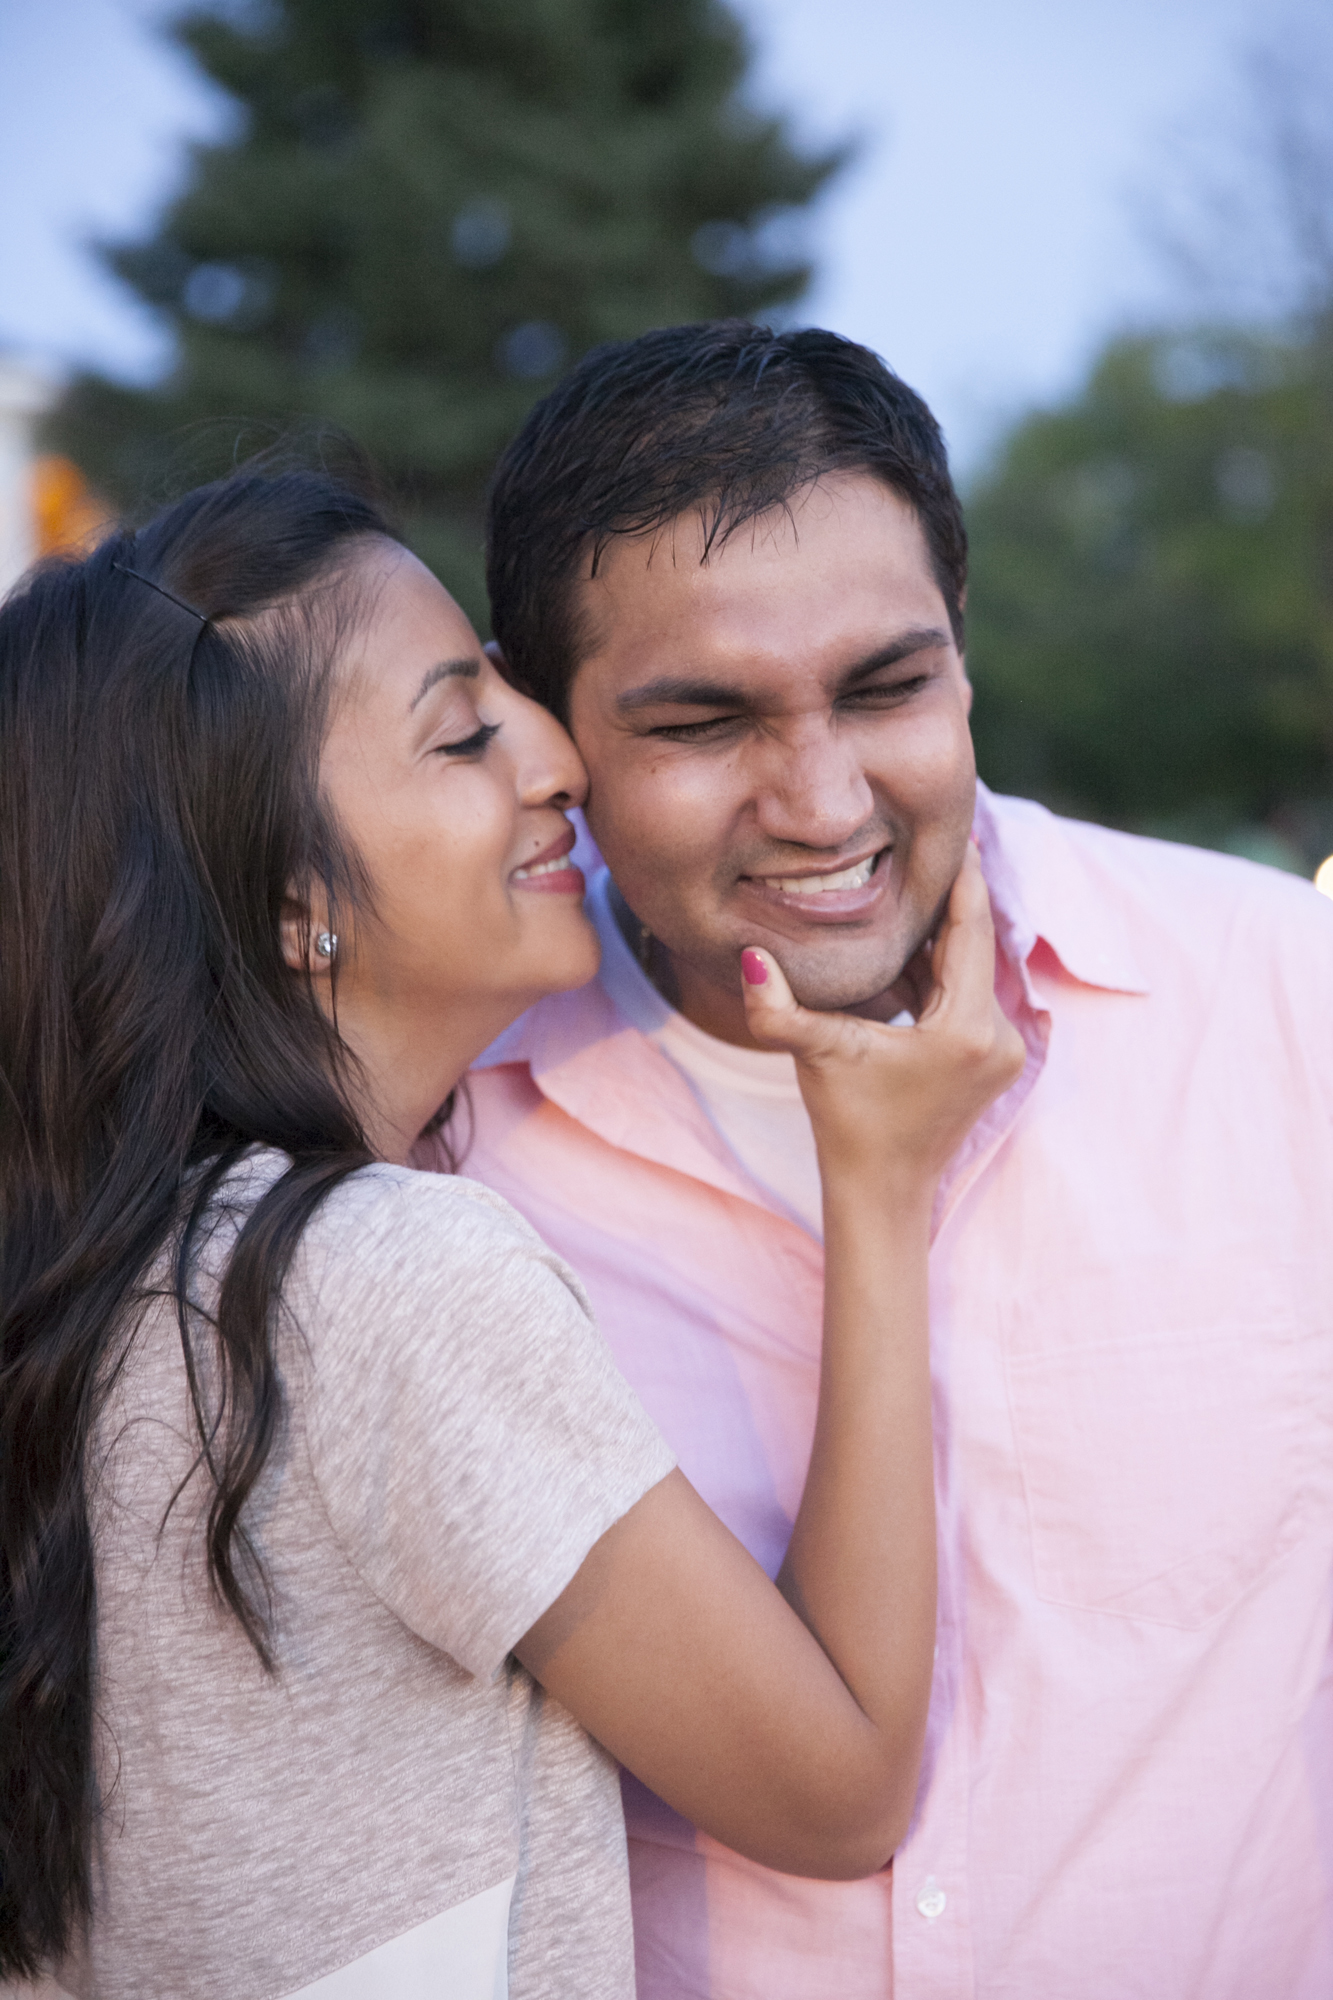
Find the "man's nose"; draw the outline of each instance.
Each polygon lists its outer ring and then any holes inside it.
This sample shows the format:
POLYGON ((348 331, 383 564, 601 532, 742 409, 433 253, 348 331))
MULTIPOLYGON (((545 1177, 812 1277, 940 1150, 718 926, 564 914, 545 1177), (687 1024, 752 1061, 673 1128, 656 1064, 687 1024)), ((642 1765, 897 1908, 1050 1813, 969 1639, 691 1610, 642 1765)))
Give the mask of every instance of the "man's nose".
POLYGON ((875 800, 854 742, 841 738, 830 721, 821 720, 769 739, 762 747, 755 785, 755 804, 759 826, 769 838, 811 847, 836 848, 850 840, 875 814, 875 800))

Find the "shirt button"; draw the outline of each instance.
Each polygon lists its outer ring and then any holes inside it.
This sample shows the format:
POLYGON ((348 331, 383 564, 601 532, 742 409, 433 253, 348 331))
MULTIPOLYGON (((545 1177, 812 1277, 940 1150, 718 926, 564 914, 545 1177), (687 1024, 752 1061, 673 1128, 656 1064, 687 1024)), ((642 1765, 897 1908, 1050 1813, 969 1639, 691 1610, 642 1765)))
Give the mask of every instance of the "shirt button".
POLYGON ((929 1922, 934 1922, 945 1910, 947 1899, 946 1894, 933 1875, 927 1877, 919 1891, 916 1900, 917 1907, 921 1915, 929 1922))

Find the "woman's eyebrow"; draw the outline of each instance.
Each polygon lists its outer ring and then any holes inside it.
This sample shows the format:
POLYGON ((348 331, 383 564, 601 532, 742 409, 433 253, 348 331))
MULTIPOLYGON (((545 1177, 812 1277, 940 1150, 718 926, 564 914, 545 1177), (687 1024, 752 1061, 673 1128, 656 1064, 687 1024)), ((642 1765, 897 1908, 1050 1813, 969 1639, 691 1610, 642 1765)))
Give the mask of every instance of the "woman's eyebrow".
POLYGON ((476 678, 480 672, 480 661, 475 658, 462 658, 440 663, 427 670, 409 709, 410 714, 416 708, 430 690, 444 680, 453 677, 476 678))

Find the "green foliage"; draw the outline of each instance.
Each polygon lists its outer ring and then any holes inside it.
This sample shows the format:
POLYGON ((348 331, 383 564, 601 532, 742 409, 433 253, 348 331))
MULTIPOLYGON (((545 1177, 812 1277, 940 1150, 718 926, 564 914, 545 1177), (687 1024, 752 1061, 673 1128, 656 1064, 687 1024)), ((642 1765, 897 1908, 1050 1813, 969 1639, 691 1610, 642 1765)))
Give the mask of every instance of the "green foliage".
POLYGON ((187 474, 208 475, 233 457, 239 419, 254 420, 249 445, 299 416, 336 424, 359 442, 399 494, 413 544, 479 620, 481 516, 485 482, 497 452, 560 369, 594 343, 689 319, 767 313, 802 293, 810 277, 791 223, 843 156, 801 157, 779 121, 754 115, 738 96, 748 57, 739 24, 711 0, 284 0, 246 9, 219 4, 178 21, 174 34, 237 102, 240 131, 229 143, 195 148, 188 185, 149 241, 108 250, 111 266, 174 327, 178 359, 168 381, 144 393, 89 375, 74 384, 50 430, 110 496, 133 505, 187 474))
POLYGON ((977 690, 975 723, 981 769, 991 783, 1096 819, 1254 852, 1261 859, 1316 860, 1333 845, 1333 322, 1320 322, 1304 340, 1266 341, 1222 332, 1121 340, 1107 350, 1084 393, 1067 407, 1020 424, 969 509, 974 555, 968 659, 977 690))

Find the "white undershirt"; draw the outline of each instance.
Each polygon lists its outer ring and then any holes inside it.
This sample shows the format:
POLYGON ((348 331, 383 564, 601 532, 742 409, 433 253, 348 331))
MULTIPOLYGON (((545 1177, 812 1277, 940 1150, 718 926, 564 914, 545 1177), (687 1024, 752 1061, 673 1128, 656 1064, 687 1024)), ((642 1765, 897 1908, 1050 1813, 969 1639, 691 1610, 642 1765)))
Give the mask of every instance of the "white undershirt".
POLYGON ((797 1083, 794 1059, 787 1054, 738 1047, 705 1033, 666 1003, 640 968, 619 929, 609 904, 609 875, 603 872, 593 880, 587 907, 602 940, 602 982, 623 1013, 658 1046, 690 1084, 709 1119, 746 1171, 783 1210, 822 1240, 822 1196, 813 1133, 797 1083))
POLYGON ((506 2000, 508 1989, 508 1921, 515 1876, 444 1911, 290 1996, 287 2000, 391 2000, 440 2000, 506 2000))

